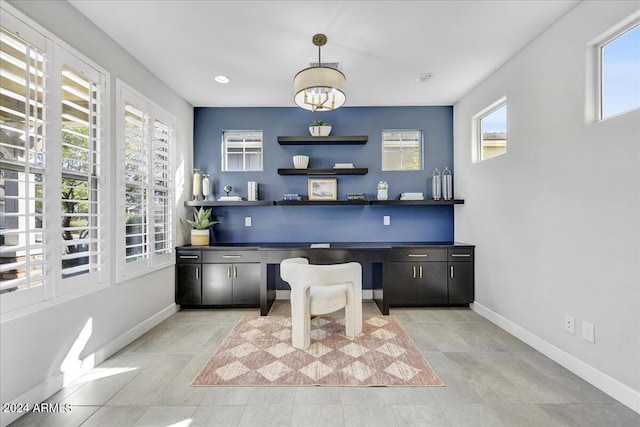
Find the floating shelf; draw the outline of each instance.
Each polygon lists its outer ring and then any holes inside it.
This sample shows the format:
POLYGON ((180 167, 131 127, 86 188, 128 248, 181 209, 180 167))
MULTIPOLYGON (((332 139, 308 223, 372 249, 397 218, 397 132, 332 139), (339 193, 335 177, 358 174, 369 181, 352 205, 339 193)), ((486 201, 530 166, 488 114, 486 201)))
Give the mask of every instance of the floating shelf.
POLYGON ((279 175, 364 175, 368 173, 368 168, 341 168, 307 169, 301 169, 281 168, 277 170, 279 175))
POLYGON ((183 206, 192 207, 212 207, 235 206, 271 206, 275 205, 275 201, 263 200, 258 201, 185 201, 183 206))
POLYGON ((345 206, 362 205, 368 205, 370 201, 364 200, 350 200, 328 201, 310 201, 306 200, 302 201, 276 201, 275 204, 285 206, 302 206, 325 205, 341 205, 345 206))
POLYGON ((464 204, 464 199, 440 200, 435 200, 429 199, 427 200, 373 200, 369 202, 372 205, 445 205, 464 204))
POLYGON ((319 136, 279 136, 277 137, 279 145, 362 145, 367 143, 368 139, 368 135, 357 135, 355 136, 327 136, 323 137, 319 136))

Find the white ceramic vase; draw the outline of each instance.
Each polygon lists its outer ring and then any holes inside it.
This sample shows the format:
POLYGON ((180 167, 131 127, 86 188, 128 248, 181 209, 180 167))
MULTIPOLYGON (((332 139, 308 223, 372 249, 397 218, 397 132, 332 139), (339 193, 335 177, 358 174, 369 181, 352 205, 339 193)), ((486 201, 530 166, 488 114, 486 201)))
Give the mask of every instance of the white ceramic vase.
POLYGON ((330 134, 332 127, 330 126, 310 126, 309 129, 311 136, 327 136, 330 134))
POLYGON ((295 170, 296 169, 307 169, 309 161, 309 156, 303 155, 295 155, 297 156, 293 156, 293 161, 295 170))

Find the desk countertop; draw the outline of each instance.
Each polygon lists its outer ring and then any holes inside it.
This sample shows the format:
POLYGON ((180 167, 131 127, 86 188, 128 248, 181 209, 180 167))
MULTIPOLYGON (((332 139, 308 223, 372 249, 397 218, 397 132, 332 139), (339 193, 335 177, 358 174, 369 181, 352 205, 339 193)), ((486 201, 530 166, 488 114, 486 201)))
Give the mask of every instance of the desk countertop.
POLYGON ((396 247, 400 248, 405 247, 440 247, 444 248, 449 247, 474 247, 474 245, 458 242, 258 242, 254 243, 218 243, 208 246, 195 246, 187 245, 179 246, 178 249, 224 250, 234 249, 251 250, 271 250, 304 249, 388 249, 396 247), (311 248, 311 244, 325 244, 330 243, 330 248, 323 247, 311 248))

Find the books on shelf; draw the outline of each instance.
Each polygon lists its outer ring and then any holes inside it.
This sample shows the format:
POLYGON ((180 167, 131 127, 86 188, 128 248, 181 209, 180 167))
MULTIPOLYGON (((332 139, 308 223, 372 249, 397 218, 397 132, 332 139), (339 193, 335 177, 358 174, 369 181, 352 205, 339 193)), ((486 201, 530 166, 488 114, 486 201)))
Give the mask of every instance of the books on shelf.
POLYGON ((218 201, 242 201, 242 197, 238 196, 222 196, 218 198, 218 201))
POLYGON ((419 192, 408 192, 406 193, 401 193, 400 200, 424 200, 424 196, 423 193, 419 192))
POLYGON ((354 168, 354 164, 352 163, 334 163, 336 164, 332 167, 335 169, 352 169, 354 168))
POLYGON ((364 193, 348 193, 347 196, 347 200, 365 200, 365 196, 364 193))
POLYGON ((285 201, 302 201, 302 196, 296 193, 287 193, 289 194, 284 194, 282 200, 285 201))

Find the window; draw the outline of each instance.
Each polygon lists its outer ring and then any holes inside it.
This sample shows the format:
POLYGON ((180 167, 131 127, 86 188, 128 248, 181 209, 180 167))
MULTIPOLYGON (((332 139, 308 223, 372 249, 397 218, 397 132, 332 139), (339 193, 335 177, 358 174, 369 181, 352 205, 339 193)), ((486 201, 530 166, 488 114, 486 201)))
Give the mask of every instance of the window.
POLYGON ((174 120, 158 107, 128 87, 122 82, 118 81, 118 115, 119 172, 123 183, 120 210, 119 279, 126 279, 165 266, 173 260, 173 219, 171 162, 174 133, 174 120))
POLYGON ((476 136, 475 134, 476 148, 475 161, 482 161, 503 154, 507 152, 507 107, 506 100, 502 99, 479 114, 475 118, 476 136))
POLYGON ((418 130, 395 130, 391 131, 382 131, 382 170, 394 171, 411 170, 422 170, 422 148, 423 144, 422 137, 422 132, 418 130))
POLYGON ((640 23, 621 33, 600 46, 600 115, 602 119, 635 109, 640 108, 640 23))
POLYGON ((44 129, 45 117, 45 39, 40 37, 39 48, 1 27, 0 32, 1 77, 0 110, 0 187, 3 197, 0 205, 3 221, 0 231, 0 270, 1 278, 0 293, 5 294, 43 286, 45 282, 45 227, 44 216, 45 180, 44 171, 46 142, 44 129))
POLYGON ((222 145, 222 171, 263 171, 263 158, 262 154, 263 136, 262 131, 224 131, 222 145))
POLYGON ((99 74, 92 75, 91 70, 78 70, 68 65, 64 65, 62 70, 61 119, 61 165, 62 169, 61 192, 62 220, 62 279, 101 271, 102 243, 103 238, 100 227, 101 200, 103 198, 101 180, 102 167, 100 158, 102 134, 102 103, 104 84, 103 77, 99 74))
POLYGON ((105 211, 107 192, 102 170, 106 152, 101 148, 106 112, 105 97, 107 80, 106 73, 74 53, 71 49, 36 30, 3 9, 3 19, 0 34, 0 288, 3 313, 105 282, 104 245, 105 211))

